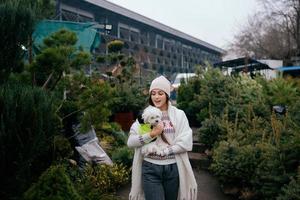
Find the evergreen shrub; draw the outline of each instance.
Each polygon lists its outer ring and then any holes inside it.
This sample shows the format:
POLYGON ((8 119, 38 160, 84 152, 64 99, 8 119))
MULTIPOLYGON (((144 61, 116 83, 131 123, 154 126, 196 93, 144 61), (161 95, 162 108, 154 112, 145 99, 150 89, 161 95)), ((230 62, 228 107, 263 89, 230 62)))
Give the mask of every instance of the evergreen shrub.
POLYGON ((29 86, 26 86, 18 84, 5 84, 0 87, 0 173, 0 183, 3 187, 0 188, 1 193, 13 195, 14 196, 23 193, 28 187, 33 180, 39 177, 40 173, 49 167, 52 160, 53 137, 57 132, 56 127, 57 127, 53 103, 53 99, 48 93, 41 89, 29 86))
POLYGON ((296 178, 292 178, 289 184, 285 185, 282 189, 281 193, 280 194, 276 199, 277 200, 300 200, 300 177, 296 178))
POLYGON ((118 164, 114 164, 113 166, 105 165, 99 165, 93 166, 87 165, 82 175, 82 179, 78 179, 76 183, 76 188, 80 194, 84 194, 83 198, 86 200, 97 200, 104 194, 109 194, 113 193, 120 187, 129 181, 129 172, 127 168, 122 165, 118 164))
POLYGON ((82 199, 74 187, 74 186, 70 179, 66 173, 64 167, 57 165, 59 166, 52 166, 42 174, 37 183, 33 184, 25 193, 24 196, 24 200, 80 200, 82 199))
POLYGON ((229 142, 221 141, 218 146, 214 149, 213 154, 213 162, 210 168, 217 176, 222 184, 226 185, 227 184, 237 185, 241 187, 250 185, 250 180, 252 177, 258 162, 257 157, 257 151, 255 147, 250 145, 239 146, 238 142, 234 141, 229 142))
POLYGON ((128 146, 123 146, 113 151, 112 155, 112 159, 114 162, 122 164, 129 168, 130 166, 131 168, 133 157, 133 150, 127 147, 128 146))
POLYGON ((268 143, 261 143, 256 146, 258 151, 257 154, 258 158, 258 162, 253 173, 253 177, 251 178, 251 182, 253 186, 257 192, 258 196, 263 199, 275 199, 279 192, 282 186, 288 182, 288 176, 285 171, 284 166, 282 153, 280 151, 276 146, 268 143))
POLYGON ((217 118, 217 117, 214 117, 205 119, 201 126, 198 130, 199 141, 204 144, 210 148, 212 148, 214 145, 215 144, 220 141, 223 140, 226 135, 226 131, 224 126, 221 123, 220 119, 217 118))

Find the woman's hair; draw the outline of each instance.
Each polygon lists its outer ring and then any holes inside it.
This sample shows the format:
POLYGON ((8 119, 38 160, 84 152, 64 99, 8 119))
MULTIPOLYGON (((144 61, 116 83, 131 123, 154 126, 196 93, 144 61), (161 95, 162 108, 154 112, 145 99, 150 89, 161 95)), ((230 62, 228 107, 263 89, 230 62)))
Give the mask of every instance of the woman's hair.
MULTIPOLYGON (((155 106, 151 98, 151 93, 150 91, 149 100, 148 98, 149 105, 154 106, 155 106)), ((166 96, 166 102, 168 105, 169 100, 169 96, 164 92, 166 96)))

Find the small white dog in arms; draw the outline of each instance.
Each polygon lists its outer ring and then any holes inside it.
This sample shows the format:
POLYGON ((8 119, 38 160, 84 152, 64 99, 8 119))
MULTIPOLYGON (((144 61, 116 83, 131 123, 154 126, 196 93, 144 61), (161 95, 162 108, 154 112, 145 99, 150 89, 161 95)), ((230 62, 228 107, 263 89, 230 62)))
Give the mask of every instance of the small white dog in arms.
MULTIPOLYGON (((162 132, 162 134, 158 136, 157 136, 156 140, 144 145, 141 151, 143 155, 155 154, 158 155, 162 156, 166 155, 166 151, 167 147, 169 144, 162 132)), ((156 126, 160 121, 161 123, 162 114, 161 110, 153 106, 149 106, 143 111, 142 118, 143 119, 145 124, 150 124, 152 128, 153 127, 156 126)))

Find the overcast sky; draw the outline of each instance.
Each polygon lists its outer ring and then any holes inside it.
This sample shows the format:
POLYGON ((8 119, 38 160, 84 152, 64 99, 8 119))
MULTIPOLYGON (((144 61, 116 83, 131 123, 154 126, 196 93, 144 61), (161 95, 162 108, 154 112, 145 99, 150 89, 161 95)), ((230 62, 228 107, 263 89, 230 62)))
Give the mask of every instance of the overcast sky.
POLYGON ((107 0, 111 2, 164 24, 212 44, 221 48, 226 48, 230 41, 232 41, 233 36, 246 21, 248 16, 259 8, 259 5, 256 0, 178 0, 107 0))

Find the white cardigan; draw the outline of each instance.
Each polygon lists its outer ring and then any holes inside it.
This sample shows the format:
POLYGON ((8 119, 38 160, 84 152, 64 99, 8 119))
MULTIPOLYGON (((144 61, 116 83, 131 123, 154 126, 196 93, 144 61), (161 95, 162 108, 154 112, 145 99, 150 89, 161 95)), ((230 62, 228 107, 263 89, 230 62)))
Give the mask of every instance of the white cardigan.
MULTIPOLYGON (((179 182, 180 180, 179 189, 178 200, 197 200, 197 185, 192 168, 190 164, 187 152, 192 150, 193 142, 192 131, 189 125, 187 118, 185 114, 182 110, 176 108, 169 103, 168 110, 168 114, 172 123, 175 128, 175 139, 172 145, 176 144, 186 150, 185 152, 181 153, 175 154, 175 157, 178 169, 179 175, 179 182)), ((135 152, 133 160, 132 169, 132 182, 131 191, 129 195, 129 200, 144 200, 144 192, 142 186, 142 165, 143 157, 141 153, 141 146, 135 148, 135 152)), ((131 128, 129 137, 138 135, 138 129, 139 125, 137 121, 131 126, 131 128)))

